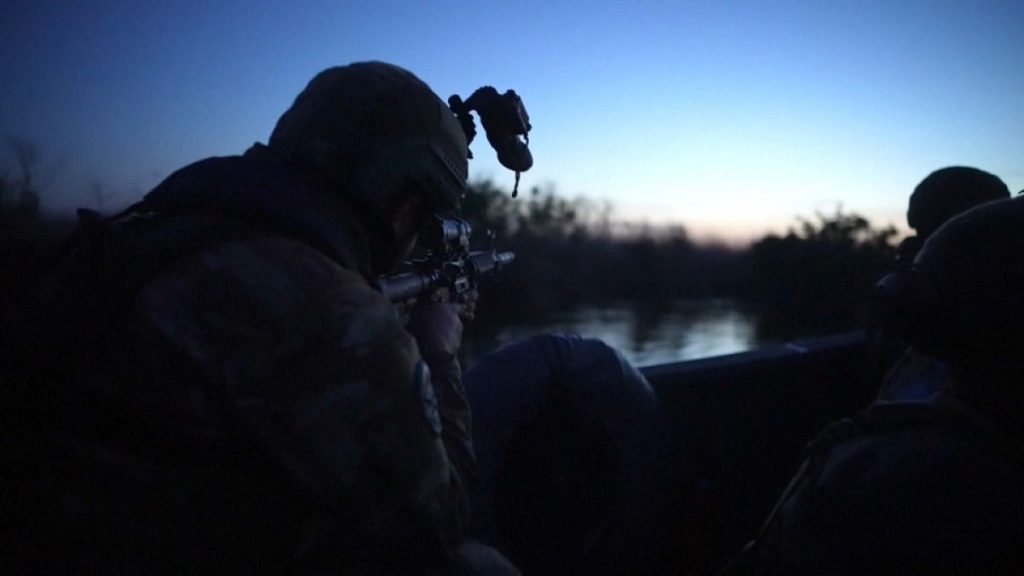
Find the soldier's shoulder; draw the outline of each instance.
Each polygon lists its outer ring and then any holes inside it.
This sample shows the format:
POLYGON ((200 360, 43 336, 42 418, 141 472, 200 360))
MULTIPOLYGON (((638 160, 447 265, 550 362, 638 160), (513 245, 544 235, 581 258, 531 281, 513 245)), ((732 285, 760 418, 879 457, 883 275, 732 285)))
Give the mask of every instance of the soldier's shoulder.
MULTIPOLYGON (((879 402, 854 418, 833 427, 837 432, 831 440, 823 433, 827 456, 821 469, 821 485, 864 491, 879 492, 906 498, 908 490, 920 494, 930 489, 938 492, 977 483, 980 476, 1005 478, 1019 465, 1010 463, 1002 433, 983 416, 961 405, 943 402, 942 398, 929 402, 879 402)), ((989 482, 984 485, 986 490, 994 489, 995 484, 989 482)))
POLYGON ((345 268, 314 248, 300 241, 284 238, 264 237, 220 243, 174 262, 150 280, 142 290, 136 303, 138 312, 168 339, 188 346, 190 353, 203 359, 224 354, 231 342, 246 341, 276 357, 295 353, 311 345, 332 331, 331 323, 338 307, 375 312, 382 322, 397 324, 397 315, 384 297, 357 272, 345 268))
POLYGON ((281 237, 259 237, 222 242, 179 260, 166 268, 149 283, 149 288, 175 290, 181 283, 220 289, 230 293, 245 292, 276 307, 288 302, 322 298, 326 291, 334 295, 346 295, 373 303, 383 302, 383 298, 358 272, 344 267, 320 251, 302 241, 281 237))

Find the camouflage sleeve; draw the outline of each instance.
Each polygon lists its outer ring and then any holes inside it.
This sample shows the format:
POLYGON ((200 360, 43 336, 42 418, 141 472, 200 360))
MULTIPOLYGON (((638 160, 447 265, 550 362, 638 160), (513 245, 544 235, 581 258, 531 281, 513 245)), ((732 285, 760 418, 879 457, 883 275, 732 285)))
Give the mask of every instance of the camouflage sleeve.
POLYGON ((373 558, 401 557, 424 559, 444 552, 465 534, 466 501, 461 478, 451 464, 471 461, 468 415, 457 362, 433 360, 436 395, 413 338, 404 330, 393 306, 354 272, 342 268, 302 243, 280 239, 264 239, 224 244, 178 264, 151 282, 139 297, 142 313, 154 327, 202 368, 242 427, 317 504, 310 539, 329 539, 334 532, 350 534, 354 525, 362 532, 353 539, 373 558), (331 523, 348 525, 335 531, 331 523), (454 449, 450 460, 445 444, 454 449))
POLYGON ((456 357, 450 354, 435 354, 423 358, 430 368, 432 383, 438 397, 442 429, 442 438, 449 458, 464 484, 470 484, 477 476, 477 466, 472 444, 472 430, 471 411, 463 383, 461 368, 456 357))

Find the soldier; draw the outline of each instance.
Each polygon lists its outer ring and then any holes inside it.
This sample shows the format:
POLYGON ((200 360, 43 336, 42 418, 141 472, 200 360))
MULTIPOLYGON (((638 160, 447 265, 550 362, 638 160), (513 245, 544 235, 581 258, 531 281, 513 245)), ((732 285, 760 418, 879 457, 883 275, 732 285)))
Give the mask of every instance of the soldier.
POLYGON ((1024 266, 1024 197, 989 203, 966 212, 945 224, 927 241, 891 297, 893 313, 903 314, 904 338, 921 351, 946 363, 950 373, 948 386, 927 402, 879 402, 855 417, 833 424, 808 447, 808 456, 759 535, 732 566, 728 574, 1016 574, 1024 563, 1024 495, 1020 492, 1024 461, 1021 437, 1024 426, 1024 266))
MULTIPOLYGON (((973 207, 986 202, 1010 197, 1009 191, 1003 180, 992 174, 972 167, 954 166, 940 169, 931 173, 916 186, 910 198, 907 214, 907 223, 917 233, 905 239, 897 249, 897 255, 890 269, 893 275, 880 281, 879 292, 885 292, 885 284, 910 267, 921 246, 940 226, 951 218, 973 207)), ((925 399, 937 392, 947 380, 946 366, 908 347, 885 328, 885 310, 879 310, 871 331, 872 376, 882 380, 879 398, 883 400, 925 399)))
POLYGON ((79 235, 49 281, 7 321, 4 348, 23 370, 12 380, 19 408, 16 463, 22 500, 13 566, 34 572, 227 573, 253 572, 446 573, 480 561, 499 573, 515 571, 499 554, 477 545, 456 553, 467 532, 466 482, 475 474, 469 415, 457 359, 463 319, 472 317, 473 305, 423 304, 413 310, 407 327, 370 281, 394 268, 410 251, 422 226, 436 214, 458 211, 467 186, 467 137, 452 111, 416 75, 390 64, 370 62, 328 69, 316 76, 279 120, 267 145, 256 144, 241 156, 205 159, 177 171, 126 212, 110 220, 85 213, 79 235))

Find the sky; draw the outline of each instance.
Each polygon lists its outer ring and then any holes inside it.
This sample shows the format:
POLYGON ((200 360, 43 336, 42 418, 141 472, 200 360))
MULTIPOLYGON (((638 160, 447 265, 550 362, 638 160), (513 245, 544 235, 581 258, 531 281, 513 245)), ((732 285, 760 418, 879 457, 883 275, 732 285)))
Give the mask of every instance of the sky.
MULTIPOLYGON (((5 0, 0 10, 0 172, 18 177, 9 138, 33 141, 40 151, 35 178, 50 211, 100 203, 111 209, 139 197, 179 167, 205 157, 239 154, 255 141, 266 142, 277 119, 314 74, 327 67, 363 60, 383 60, 409 68, 444 98, 456 93, 466 96, 484 84, 521 94, 534 126, 529 139, 536 164, 520 184, 611 203, 618 217, 639 222, 684 224, 694 236, 739 241, 786 229, 798 217, 842 209, 868 216, 875 225, 903 225, 907 199, 914 186, 931 171, 947 165, 972 165, 1000 176, 1014 193, 1024 187, 1024 2, 930 0, 746 2, 558 2, 409 1, 345 2, 178 1, 174 2, 5 0)), ((511 190, 513 175, 500 167, 484 138, 476 140, 470 179, 490 179, 511 190)))

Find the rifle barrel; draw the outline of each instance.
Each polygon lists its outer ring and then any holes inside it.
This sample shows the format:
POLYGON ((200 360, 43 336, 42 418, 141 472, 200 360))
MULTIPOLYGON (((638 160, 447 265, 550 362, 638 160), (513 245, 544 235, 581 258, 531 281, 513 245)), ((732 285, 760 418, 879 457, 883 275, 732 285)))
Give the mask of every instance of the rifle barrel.
POLYGON ((515 254, 509 251, 498 252, 492 251, 472 252, 465 256, 464 264, 454 269, 461 272, 455 274, 448 270, 433 270, 422 272, 411 272, 380 278, 377 282, 377 288, 393 303, 401 303, 426 293, 446 283, 453 282, 456 277, 468 279, 474 287, 480 278, 494 272, 498 272, 514 260, 515 254))
POLYGON ((485 251, 474 252, 469 254, 469 259, 475 275, 487 274, 493 270, 499 271, 514 260, 515 254, 509 251, 501 252, 485 251))

